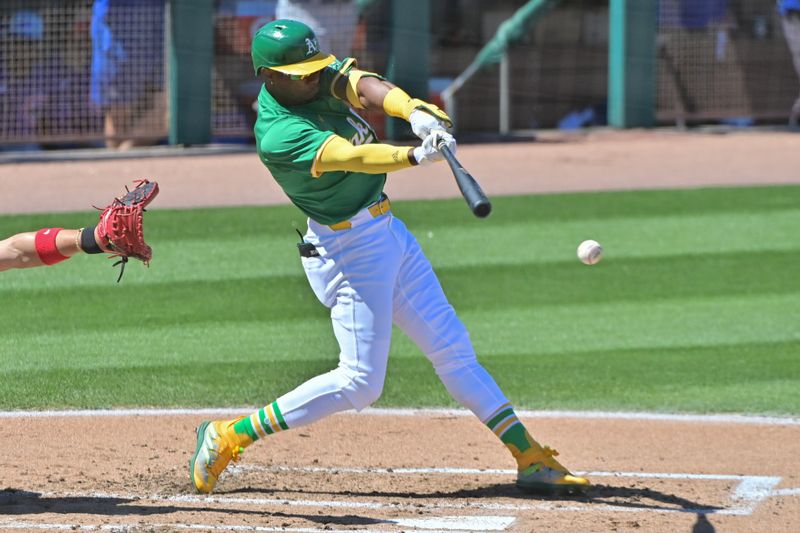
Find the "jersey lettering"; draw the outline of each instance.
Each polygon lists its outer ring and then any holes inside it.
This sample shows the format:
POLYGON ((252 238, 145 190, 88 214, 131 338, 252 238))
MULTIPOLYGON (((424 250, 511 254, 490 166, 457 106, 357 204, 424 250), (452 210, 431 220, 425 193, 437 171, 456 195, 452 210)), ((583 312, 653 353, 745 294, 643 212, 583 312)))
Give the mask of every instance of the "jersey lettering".
POLYGON ((357 114, 353 113, 353 117, 348 117, 346 120, 355 131, 354 135, 349 139, 351 144, 357 146, 372 143, 375 138, 373 132, 367 123, 357 114))

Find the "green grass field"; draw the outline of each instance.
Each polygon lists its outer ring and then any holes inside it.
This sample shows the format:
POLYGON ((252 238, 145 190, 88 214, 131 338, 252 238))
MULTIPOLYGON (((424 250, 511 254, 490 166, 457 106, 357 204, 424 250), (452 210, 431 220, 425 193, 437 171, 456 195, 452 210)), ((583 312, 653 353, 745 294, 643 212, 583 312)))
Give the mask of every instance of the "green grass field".
MULTIPOLYGON (((800 414, 800 187, 751 188, 578 194, 494 198, 494 213, 486 220, 473 219, 462 200, 394 203, 394 210, 413 230, 434 266, 453 305, 470 330, 479 357, 518 408, 800 414), (588 237, 603 243, 606 253, 602 263, 588 268, 574 257, 577 244, 588 237)), ((146 234, 155 251, 150 270, 133 261, 119 286, 110 260, 82 255, 56 267, 0 272, 0 409, 147 406, 261 406, 304 380, 336 365, 338 351, 325 310, 311 294, 297 256, 295 227, 304 227, 304 217, 292 206, 161 211, 155 202, 146 222, 146 234)), ((454 406, 425 358, 407 338, 396 331, 385 392, 378 406, 454 406)), ((0 236, 47 226, 76 227, 92 225, 97 213, 81 213, 0 217, 0 236)))

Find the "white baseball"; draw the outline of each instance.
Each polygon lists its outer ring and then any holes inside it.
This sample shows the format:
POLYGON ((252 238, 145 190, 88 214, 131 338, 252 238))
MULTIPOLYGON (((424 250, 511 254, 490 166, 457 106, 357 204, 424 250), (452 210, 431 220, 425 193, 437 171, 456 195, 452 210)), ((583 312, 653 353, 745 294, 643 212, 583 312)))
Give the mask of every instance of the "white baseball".
POLYGON ((577 249, 577 256, 584 264, 591 265, 598 263, 602 259, 603 249, 601 245, 596 240, 586 240, 581 242, 577 249))

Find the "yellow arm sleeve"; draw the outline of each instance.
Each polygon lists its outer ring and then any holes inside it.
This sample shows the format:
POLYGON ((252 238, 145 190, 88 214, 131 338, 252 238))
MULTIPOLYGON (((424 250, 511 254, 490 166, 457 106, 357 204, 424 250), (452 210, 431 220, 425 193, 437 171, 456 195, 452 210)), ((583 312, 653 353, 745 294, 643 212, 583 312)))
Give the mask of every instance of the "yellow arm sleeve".
POLYGON ((411 167, 413 162, 409 161, 408 153, 414 147, 408 146, 396 146, 385 144, 371 144, 355 146, 345 139, 336 135, 332 135, 323 143, 318 152, 317 157, 312 168, 312 176, 319 177, 323 172, 334 171, 343 171, 360 172, 372 174, 381 174, 411 167))
POLYGON ((447 127, 452 127, 452 119, 442 110, 435 105, 416 98, 411 98, 404 90, 399 87, 395 87, 386 94, 383 104, 383 108, 387 115, 404 119, 408 121, 411 114, 415 109, 421 109, 430 114, 447 125, 447 127))
POLYGON ((422 100, 414 99, 399 87, 393 87, 386 95, 383 102, 383 108, 387 115, 407 120, 414 109, 424 103, 422 100))

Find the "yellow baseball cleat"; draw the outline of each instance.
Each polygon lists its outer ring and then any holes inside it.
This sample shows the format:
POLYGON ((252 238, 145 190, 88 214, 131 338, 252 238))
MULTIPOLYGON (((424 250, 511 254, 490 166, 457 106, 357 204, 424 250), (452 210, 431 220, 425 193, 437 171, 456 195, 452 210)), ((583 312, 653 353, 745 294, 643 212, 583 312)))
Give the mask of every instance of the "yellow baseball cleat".
POLYGON ((196 450, 189 463, 189 470, 190 478, 196 490, 207 494, 212 492, 220 475, 231 461, 237 462, 244 448, 231 442, 225 435, 223 428, 224 421, 205 421, 197 429, 197 445, 196 450))
POLYGON ((546 446, 540 448, 531 465, 519 471, 516 484, 520 490, 530 493, 565 493, 582 492, 592 486, 588 479, 574 475, 570 472, 553 457, 558 455, 557 451, 546 446))

